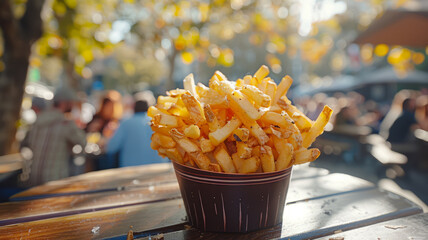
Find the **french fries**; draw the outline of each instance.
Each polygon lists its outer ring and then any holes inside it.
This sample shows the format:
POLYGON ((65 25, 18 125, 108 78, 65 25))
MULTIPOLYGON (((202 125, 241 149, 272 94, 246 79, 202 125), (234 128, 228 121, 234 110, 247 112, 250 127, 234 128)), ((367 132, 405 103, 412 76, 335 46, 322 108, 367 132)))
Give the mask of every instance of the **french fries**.
POLYGON ((293 81, 290 76, 285 76, 278 86, 268 75, 270 70, 264 65, 258 69, 254 75, 247 75, 237 80, 235 84, 229 81, 223 73, 217 70, 209 81, 209 88, 200 82, 196 84, 192 73, 183 80, 184 89, 177 89, 168 91, 166 96, 159 96, 156 105, 149 108, 148 116, 152 118, 151 127, 154 132, 151 139, 151 147, 161 155, 179 163, 209 171, 218 172, 247 174, 259 172, 272 172, 286 169, 296 164, 301 164, 314 161, 320 156, 319 148, 308 148, 323 131, 332 114, 331 108, 326 106, 315 121, 311 120, 300 111, 286 96, 293 81))

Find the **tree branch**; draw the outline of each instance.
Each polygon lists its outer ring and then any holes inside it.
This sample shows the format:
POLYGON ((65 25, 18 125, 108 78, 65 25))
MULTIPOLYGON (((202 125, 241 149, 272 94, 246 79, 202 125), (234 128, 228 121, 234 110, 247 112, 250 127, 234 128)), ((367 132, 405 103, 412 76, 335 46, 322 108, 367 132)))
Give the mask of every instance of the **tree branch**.
POLYGON ((12 46, 14 45, 14 41, 16 37, 19 32, 19 28, 17 20, 14 18, 12 8, 10 1, 11 0, 1 0, 0 3, 0 29, 2 30, 5 43, 6 46, 12 46))
POLYGON ((20 21, 20 24, 25 35, 30 44, 34 43, 37 40, 42 36, 43 30, 43 23, 41 17, 41 13, 45 0, 28 0, 26 4, 26 10, 23 16, 20 21))

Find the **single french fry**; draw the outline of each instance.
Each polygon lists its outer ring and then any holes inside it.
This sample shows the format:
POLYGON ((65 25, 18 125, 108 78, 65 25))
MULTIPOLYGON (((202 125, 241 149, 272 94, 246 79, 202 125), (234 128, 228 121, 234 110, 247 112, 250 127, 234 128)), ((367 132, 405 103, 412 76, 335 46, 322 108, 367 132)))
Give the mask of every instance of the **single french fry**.
POLYGON ((218 172, 222 172, 220 165, 215 163, 210 163, 209 165, 209 169, 208 169, 209 171, 218 172))
POLYGON ((235 173, 237 172, 232 160, 224 145, 221 145, 217 147, 214 152, 214 156, 218 163, 221 167, 224 172, 229 173, 235 173))
POLYGON ((210 152, 214 150, 215 148, 215 147, 210 140, 202 137, 199 141, 200 142, 200 146, 203 153, 210 152))
POLYGON ((260 81, 261 82, 257 84, 257 88, 264 93, 265 93, 268 80, 269 81, 270 81, 270 77, 268 77, 264 78, 264 79, 260 81))
POLYGON ((164 113, 166 114, 167 112, 157 108, 158 107, 152 106, 151 106, 148 108, 147 115, 152 118, 156 115, 164 113))
POLYGON ((200 136, 200 130, 198 126, 196 125, 192 125, 188 126, 188 127, 184 129, 184 132, 185 136, 193 139, 198 139, 200 136))
POLYGON ((259 158, 260 158, 263 171, 264 172, 274 172, 275 170, 275 164, 273 152, 271 147, 266 145, 264 146, 260 146, 260 154, 259 158))
POLYGON ((240 158, 237 153, 235 153, 231 155, 232 159, 232 160, 235 167, 235 169, 238 169, 236 170, 240 169, 244 161, 244 159, 240 158))
POLYGON ((271 104, 274 105, 276 105, 278 101, 282 96, 286 94, 290 87, 293 81, 292 78, 287 75, 281 81, 277 88, 277 90, 274 99, 273 99, 271 104))
POLYGON ((179 120, 176 116, 172 116, 161 112, 161 113, 154 116, 152 120, 155 125, 162 125, 170 127, 178 127, 179 125, 179 120))
POLYGON ((198 95, 196 91, 194 79, 193 74, 191 73, 185 77, 183 81, 184 89, 190 92, 190 94, 194 96, 197 100, 198 99, 198 95))
POLYGON ((283 151, 284 145, 286 145, 288 143, 286 139, 282 138, 279 138, 275 136, 271 136, 271 138, 273 142, 273 144, 275 148, 278 153, 281 153, 282 149, 283 151))
POLYGON ((200 103, 193 95, 187 94, 185 94, 181 96, 181 98, 190 115, 190 117, 194 120, 197 125, 200 125, 206 122, 204 112, 200 103))
POLYGON ((320 150, 316 148, 307 149, 303 148, 302 148, 294 152, 295 156, 294 157, 295 159, 294 164, 302 164, 307 162, 311 162, 315 160, 319 157, 320 153, 320 150))
POLYGON ((174 97, 166 96, 159 96, 157 100, 157 107, 161 109, 167 110, 171 108, 171 106, 175 105, 177 102, 178 98, 174 97))
POLYGON ((209 129, 211 132, 215 131, 220 128, 220 125, 218 120, 216 116, 212 110, 210 105, 208 104, 204 106, 204 111, 205 115, 209 128, 209 129))
POLYGON ((247 96, 249 98, 254 101, 257 106, 265 107, 269 107, 270 105, 271 100, 269 96, 265 94, 259 89, 256 87, 249 85, 244 85, 241 90, 241 92, 247 96))
POLYGON ((188 153, 192 159, 200 169, 207 170, 209 169, 209 164, 211 163, 209 158, 200 151, 196 151, 198 152, 194 152, 188 153))
POLYGON ((267 66, 263 65, 256 71, 256 72, 253 77, 257 79, 258 83, 262 81, 269 73, 269 68, 267 66))
POLYGON ((241 142, 237 142, 236 145, 238 156, 241 158, 247 158, 251 157, 252 150, 253 149, 246 144, 247 143, 241 142))
POLYGON ((242 87, 244 84, 244 83, 243 79, 240 78, 236 80, 235 86, 238 88, 238 87, 242 87))
POLYGON ((285 116, 275 112, 267 112, 261 117, 260 121, 263 122, 277 126, 278 126, 281 128, 286 129, 293 125, 294 122, 290 119, 286 118, 285 116))
POLYGON ((240 92, 240 91, 236 90, 230 94, 228 95, 229 105, 232 110, 236 113, 238 112, 242 115, 247 117, 248 119, 252 120, 256 120, 260 118, 261 117, 261 113, 254 107, 252 103, 251 104, 247 98, 240 92))
POLYGON ((212 132, 209 134, 209 138, 214 146, 216 146, 223 142, 225 140, 232 134, 234 130, 240 126, 242 124, 240 120, 236 118, 233 118, 221 128, 217 129, 216 131, 212 132))
MULTIPOLYGON (((287 143, 282 146, 281 145, 281 150, 279 153, 278 159, 277 159, 275 163, 275 167, 277 171, 285 169, 291 166, 292 161, 293 157, 293 148, 291 144, 287 143)), ((278 152, 278 147, 277 150, 278 152)))
POLYGON ((254 78, 250 75, 246 75, 245 77, 244 75, 243 82, 244 84, 249 85, 250 85, 251 79, 254 78))
MULTIPOLYGON (((269 127, 264 129, 264 130, 266 134, 270 134, 275 136, 279 138, 282 138, 283 136, 282 132, 278 130, 278 128, 272 125, 270 126, 269 127)), ((283 138, 289 138, 287 137, 289 136, 285 137, 283 138)))
POLYGON ((200 98, 205 96, 208 92, 209 90, 210 92, 210 88, 209 88, 202 83, 198 83, 195 87, 196 92, 200 98))
POLYGON ((222 95, 225 96, 231 94, 235 89, 235 88, 230 82, 226 81, 220 81, 219 84, 217 91, 222 95))
POLYGON ((170 135, 175 142, 188 153, 196 152, 200 151, 199 147, 193 142, 187 138, 184 134, 180 132, 175 128, 174 128, 170 130, 170 135))
POLYGON ((219 82, 220 82, 219 78, 214 74, 210 80, 209 81, 209 88, 213 90, 218 91, 219 86, 219 82))
POLYGON ((243 161, 240 168, 238 169, 239 173, 252 173, 256 172, 259 168, 260 164, 260 158, 255 156, 252 157, 244 160, 243 161))
POLYGON ((323 133, 324 129, 324 128, 329 121, 332 114, 332 110, 329 106, 325 105, 323 109, 310 129, 304 137, 303 140, 303 147, 307 148, 314 142, 316 137, 323 133))
POLYGON ((171 127, 170 127, 159 125, 152 124, 151 127, 151 128, 153 132, 157 132, 161 134, 169 136, 167 135, 169 135, 169 131, 173 128, 171 127))
POLYGON ((164 148, 171 148, 175 147, 176 144, 170 136, 164 135, 156 132, 152 135, 151 139, 153 143, 154 142, 158 145, 163 147, 164 148))
POLYGON ((183 159, 179 152, 177 148, 170 148, 165 150, 165 155, 171 160, 179 163, 182 164, 184 163, 183 159))
POLYGON ((303 133, 309 131, 312 126, 312 121, 304 115, 296 112, 292 114, 294 115, 289 116, 294 120, 294 121, 296 125, 299 129, 301 133, 303 133))
POLYGON ((187 93, 187 90, 183 89, 172 89, 174 90, 170 90, 166 92, 167 96, 174 97, 178 97, 182 95, 183 94, 187 93))
MULTIPOLYGON (((277 86, 274 81, 267 81, 265 90, 265 94, 269 96, 270 96, 271 100, 271 102, 272 102, 275 96, 276 92, 277 86)), ((272 106, 272 103, 271 104, 272 106)))
POLYGON ((215 71, 214 75, 218 78, 219 81, 228 81, 227 77, 221 72, 219 71, 215 71))

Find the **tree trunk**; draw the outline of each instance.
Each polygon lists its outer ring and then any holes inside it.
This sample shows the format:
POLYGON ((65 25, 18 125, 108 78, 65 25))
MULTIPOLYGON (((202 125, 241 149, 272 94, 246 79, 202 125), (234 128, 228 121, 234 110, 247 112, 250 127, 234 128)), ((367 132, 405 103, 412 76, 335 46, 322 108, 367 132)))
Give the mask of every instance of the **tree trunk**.
MULTIPOLYGON (((0 156, 3 155, 8 154, 11 149, 12 143, 14 142, 17 124, 20 117, 21 104, 23 97, 26 77, 29 63, 28 59, 30 55, 30 48, 28 45, 21 42, 22 47, 19 51, 15 51, 15 54, 9 54, 10 51, 5 51, 5 62, 6 68, 3 76, 0 81, 0 133, 0 156)), ((8 49, 6 43, 4 49, 8 49)))
POLYGON ((26 6, 26 11, 20 20, 14 18, 11 1, 7 0, 0 0, 0 27, 3 33, 4 47, 4 56, 5 70, 0 76, 0 156, 10 153, 12 145, 15 139, 17 124, 20 118, 20 113, 29 63, 29 59, 31 52, 31 46, 42 35, 42 22, 40 14, 45 0, 28 0, 26 6))

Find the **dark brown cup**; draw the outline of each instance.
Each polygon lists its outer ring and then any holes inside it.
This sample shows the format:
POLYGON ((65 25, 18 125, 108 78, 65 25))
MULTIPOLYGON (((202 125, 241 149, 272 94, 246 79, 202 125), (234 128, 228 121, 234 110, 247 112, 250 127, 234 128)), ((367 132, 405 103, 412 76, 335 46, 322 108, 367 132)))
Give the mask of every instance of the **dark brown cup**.
POLYGON ((244 233, 274 226, 282 222, 282 216, 290 180, 292 168, 270 173, 238 174, 231 174, 211 172, 186 166, 173 162, 173 164, 188 217, 193 226, 203 231, 220 232, 239 232, 244 233))

